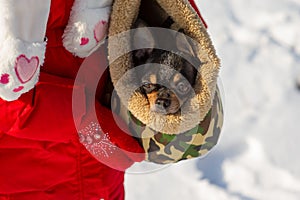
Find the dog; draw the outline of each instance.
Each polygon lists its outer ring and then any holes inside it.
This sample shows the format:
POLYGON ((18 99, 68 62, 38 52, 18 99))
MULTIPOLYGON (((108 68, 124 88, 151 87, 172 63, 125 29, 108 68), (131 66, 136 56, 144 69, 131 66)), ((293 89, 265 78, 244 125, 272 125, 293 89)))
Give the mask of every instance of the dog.
MULTIPOLYGON (((133 62, 135 67, 142 65, 144 66, 137 74, 141 86, 139 89, 142 94, 147 98, 150 106, 150 110, 157 113, 165 115, 177 113, 192 93, 195 82, 197 76, 198 68, 201 64, 200 60, 197 57, 194 48, 187 39, 181 33, 175 34, 177 35, 171 34, 165 37, 168 38, 168 42, 174 42, 174 47, 172 52, 160 49, 152 48, 133 50, 133 62), (184 55, 193 60, 193 64, 184 58, 184 55), (158 65, 160 67, 154 67, 158 65)), ((146 29, 142 35, 137 31, 133 38, 133 46, 138 46, 138 43, 145 43, 145 41, 151 44, 155 44, 156 40, 151 32, 151 30, 147 29, 147 25, 143 21, 138 21, 139 24, 135 26, 139 28, 142 27, 146 29)))

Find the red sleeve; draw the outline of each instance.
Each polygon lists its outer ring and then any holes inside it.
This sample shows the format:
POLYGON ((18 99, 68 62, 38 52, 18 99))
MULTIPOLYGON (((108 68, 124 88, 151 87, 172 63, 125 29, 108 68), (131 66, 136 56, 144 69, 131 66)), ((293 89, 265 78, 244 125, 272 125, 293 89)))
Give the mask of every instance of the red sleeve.
POLYGON ((194 0, 189 0, 189 1, 191 5, 195 10, 199 16, 205 27, 207 28, 207 25, 205 21, 201 15, 201 14, 194 0))

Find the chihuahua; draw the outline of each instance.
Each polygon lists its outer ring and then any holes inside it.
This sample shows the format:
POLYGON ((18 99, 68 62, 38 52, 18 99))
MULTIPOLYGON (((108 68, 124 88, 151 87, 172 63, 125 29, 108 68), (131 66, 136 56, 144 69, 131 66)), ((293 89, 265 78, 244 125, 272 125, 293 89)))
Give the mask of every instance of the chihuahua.
MULTIPOLYGON (((177 113, 192 93, 197 75, 198 68, 201 64, 200 60, 198 59, 192 46, 186 38, 181 33, 176 35, 172 34, 166 36, 169 40, 166 41, 174 43, 174 51, 172 52, 160 49, 140 49, 133 51, 133 60, 134 66, 144 65, 143 70, 138 72, 137 75, 141 86, 139 89, 145 96, 148 99, 151 111, 164 115, 177 113), (181 56, 184 54, 193 60, 192 64, 181 56)), ((154 43, 156 42, 150 29, 147 30, 146 25, 140 21, 137 27, 142 27, 146 29, 146 34, 133 36, 133 45, 139 42, 145 42, 154 43)))

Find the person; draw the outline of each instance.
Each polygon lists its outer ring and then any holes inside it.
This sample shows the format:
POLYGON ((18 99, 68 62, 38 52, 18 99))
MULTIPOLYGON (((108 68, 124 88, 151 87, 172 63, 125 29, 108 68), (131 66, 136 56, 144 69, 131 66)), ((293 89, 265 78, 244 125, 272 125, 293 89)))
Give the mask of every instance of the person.
POLYGON ((18 3, 11 1, 0 1, 2 11, 4 18, 0 20, 2 25, 0 40, 4 42, 0 49, 1 60, 0 65, 0 164, 0 199, 18 199, 22 200, 31 199, 83 199, 124 199, 124 171, 136 161, 143 160, 143 150, 139 144, 115 123, 110 110, 100 104, 101 93, 105 85, 105 75, 99 83, 96 97, 97 119, 91 117, 89 111, 94 107, 88 102, 94 98, 89 89, 89 81, 96 77, 87 77, 83 84, 74 86, 74 81, 80 67, 84 62, 83 58, 93 53, 96 48, 100 46, 99 50, 94 53, 94 61, 90 63, 88 67, 90 71, 104 70, 106 65, 106 58, 105 45, 101 44, 105 37, 110 6, 111 1, 93 0, 86 1, 74 0, 51 0, 46 1, 32 0, 19 0, 18 3), (96 142, 109 138, 106 143, 110 149, 101 151, 97 159, 83 146, 78 137, 78 132, 83 132, 82 136, 89 137, 84 131, 88 129, 93 130, 92 123, 100 123, 102 130, 97 130, 102 139, 96 142), (89 2, 93 13, 85 13, 94 19, 90 22, 91 34, 78 32, 78 17, 85 19, 84 13, 71 13, 76 11, 83 2, 89 2), (79 129, 74 123, 72 108, 72 93, 74 89, 82 92, 79 101, 85 101, 87 106, 81 109, 79 129), (134 156, 126 155, 121 149, 126 149, 141 153, 141 156, 134 156), (99 160, 107 158, 111 165, 99 160), (6 24, 9 18, 11 24, 6 24), (97 16, 98 12, 104 14, 97 16))
POLYGON ((129 135, 125 125, 120 127, 120 122, 112 115, 111 111, 100 103, 108 76, 107 67, 105 38, 107 33, 107 27, 112 0, 28 0, 8 1, 0 0, 0 13, 2 13, 0 37, 2 44, 0 48, 0 177, 0 200, 65 199, 79 200, 96 199, 124 199, 124 171, 134 163, 144 160, 143 149, 135 139, 129 135), (81 65, 85 65, 90 73, 83 77, 82 84, 75 84, 75 80, 81 65), (92 77, 98 73, 103 74, 97 86, 96 95, 92 88, 99 77, 92 77), (74 103, 74 90, 77 95, 75 99, 80 107, 74 115, 73 109, 74 103), (96 115, 91 114, 95 109, 96 115))

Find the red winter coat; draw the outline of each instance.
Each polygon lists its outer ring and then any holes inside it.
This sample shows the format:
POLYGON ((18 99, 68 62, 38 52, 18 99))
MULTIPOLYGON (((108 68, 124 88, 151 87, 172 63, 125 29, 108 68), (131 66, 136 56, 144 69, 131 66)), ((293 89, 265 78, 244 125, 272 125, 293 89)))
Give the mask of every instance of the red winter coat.
MULTIPOLYGON (((78 70, 83 61, 66 51, 62 44, 62 35, 69 18, 70 11, 74 0, 52 0, 46 35, 48 39, 45 62, 41 73, 39 82, 35 89, 23 95, 17 101, 7 102, 0 99, 0 200, 12 199, 17 200, 57 200, 61 199, 68 200, 89 200, 110 199, 115 200, 124 198, 124 190, 123 186, 124 172, 112 169, 98 161, 91 155, 79 141, 72 114, 72 92, 74 88, 73 84, 78 70)), ((106 65, 106 52, 101 48, 97 53, 97 58, 90 67, 90 71, 103 71, 106 65)), ((83 86, 76 86, 75 90, 77 90, 84 103, 89 96, 89 89, 93 83, 89 81, 97 79, 89 74, 83 86)), ((118 135, 120 131, 110 120, 110 115, 105 109, 101 111, 109 127, 108 131, 118 135)), ((105 75, 100 81, 97 92, 97 97, 101 99, 101 94, 105 81, 105 75)), ((82 108, 82 116, 86 114, 87 108, 82 108)))
MULTIPOLYGON (((62 35, 68 20, 71 8, 74 0, 52 0, 46 36, 48 40, 45 62, 41 73, 39 82, 34 90, 22 95, 20 99, 12 102, 7 102, 0 99, 0 200, 8 199, 21 200, 53 200, 63 199, 68 200, 75 200, 124 199, 123 181, 124 173, 110 168, 95 159, 79 141, 72 114, 72 97, 73 83, 79 68, 83 60, 75 57, 62 47, 62 35)), ((91 71, 104 70, 106 63, 106 52, 99 50, 95 60, 90 67, 91 71)), ((89 77, 85 81, 85 85, 75 88, 80 94, 80 101, 84 102, 89 96, 89 80, 94 80, 98 77, 89 77)), ((118 134, 120 130, 112 124, 107 113, 104 117, 112 134, 118 134)), ((104 80, 100 82, 97 97, 101 96, 104 80)), ((88 108, 82 108, 82 115, 85 115, 88 108)))

